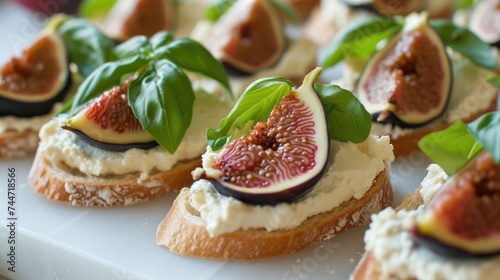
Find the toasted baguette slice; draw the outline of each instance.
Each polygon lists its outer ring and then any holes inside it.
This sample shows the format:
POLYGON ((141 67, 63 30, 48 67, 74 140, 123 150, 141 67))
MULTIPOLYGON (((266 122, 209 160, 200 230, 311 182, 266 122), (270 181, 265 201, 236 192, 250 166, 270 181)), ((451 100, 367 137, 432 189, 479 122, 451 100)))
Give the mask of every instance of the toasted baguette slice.
POLYGON ((39 140, 37 131, 29 130, 30 131, 16 132, 9 132, 0 134, 0 159, 12 158, 17 157, 22 157, 28 155, 34 154, 37 148, 39 140))
MULTIPOLYGON (((350 278, 352 280, 376 280, 381 278, 380 267, 377 261, 374 257, 371 252, 367 251, 362 257, 350 278)), ((403 201, 396 209, 397 211, 402 210, 414 210, 418 208, 423 202, 422 196, 420 194, 420 187, 413 194, 409 194, 403 201)))
POLYGON ((200 217, 198 212, 189 205, 189 191, 186 187, 181 191, 168 214, 160 224, 157 231, 157 244, 165 246, 172 252, 181 255, 194 257, 234 259, 255 259, 293 253, 327 240, 339 233, 353 227, 367 225, 370 220, 371 214, 377 212, 391 204, 393 200, 392 188, 389 179, 388 168, 377 175, 372 186, 363 197, 357 200, 352 199, 331 210, 312 217, 302 223, 299 227, 287 230, 267 231, 263 229, 239 230, 211 237, 205 227, 205 223, 200 217))
POLYGON ((105 207, 119 205, 130 205, 146 201, 159 196, 170 190, 179 189, 192 183, 191 171, 201 165, 201 159, 197 158, 176 164, 171 170, 163 172, 158 171, 152 174, 147 178, 141 181, 138 180, 140 175, 138 172, 124 175, 113 175, 98 177, 84 174, 66 165, 59 163, 55 164, 44 157, 42 153, 38 152, 36 156, 30 172, 28 180, 32 187, 39 193, 51 199, 67 202, 73 205, 80 206, 100 206, 105 207))
MULTIPOLYGON (((411 133, 401 136, 395 139, 391 137, 391 143, 394 147, 394 153, 395 157, 404 156, 411 154, 411 153, 419 151, 418 144, 419 140, 426 135, 436 131, 440 131, 452 124, 444 121, 439 121, 431 124, 430 125, 417 128, 411 133)), ((478 112, 465 119, 461 120, 465 123, 468 123, 485 114, 485 113, 497 110, 497 98, 493 99, 489 107, 484 110, 478 112)))

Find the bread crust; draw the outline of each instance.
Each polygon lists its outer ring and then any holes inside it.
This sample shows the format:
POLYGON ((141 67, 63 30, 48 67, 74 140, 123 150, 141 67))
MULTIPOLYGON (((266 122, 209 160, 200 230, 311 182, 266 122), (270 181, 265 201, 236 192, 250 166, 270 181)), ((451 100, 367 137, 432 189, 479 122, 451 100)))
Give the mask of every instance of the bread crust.
POLYGON ((201 159, 198 158, 181 162, 175 165, 171 170, 162 172, 158 171, 153 172, 147 179, 139 180, 140 172, 123 175, 118 175, 99 177, 84 174, 61 163, 55 163, 44 157, 42 153, 38 152, 36 156, 28 178, 28 181, 35 190, 49 199, 61 201, 77 206, 99 206, 104 207, 120 205, 130 205, 146 201, 152 199, 161 195, 168 191, 174 190, 192 184, 191 171, 201 165, 201 159))
POLYGON ((0 135, 0 159, 4 159, 17 157, 21 157, 29 155, 34 154, 38 146, 39 139, 37 131, 29 130, 28 131, 16 132, 7 132, 0 135))
MULTIPOLYGON (((381 278, 380 266, 379 264, 370 251, 366 251, 350 276, 350 280, 376 280, 381 278)), ((414 210, 418 208, 423 203, 423 199, 420 193, 420 186, 413 194, 409 194, 396 209, 396 211, 403 210, 414 210)))
MULTIPOLYGON (((440 131, 446 128, 452 124, 447 122, 441 121, 442 122, 435 123, 431 125, 420 128, 415 129, 412 133, 401 136, 397 138, 391 138, 391 143, 394 147, 394 153, 395 157, 405 156, 417 151, 419 151, 418 144, 419 140, 423 137, 428 134, 436 131, 440 131)), ((468 123, 472 121, 486 113, 497 110, 497 97, 492 102, 489 107, 484 110, 478 112, 465 119, 461 120, 465 123, 468 123)))
POLYGON ((172 252, 184 256, 207 258, 240 259, 252 259, 269 257, 293 253, 327 240, 339 233, 353 227, 367 225, 372 214, 392 204, 393 198, 392 188, 389 178, 388 168, 377 175, 372 186, 363 197, 357 200, 352 199, 331 210, 309 218, 296 228, 286 230, 268 231, 261 229, 239 230, 211 237, 205 227, 205 223, 200 217, 198 212, 189 205, 189 189, 183 188, 168 214, 158 227, 156 241, 158 245, 165 246, 172 252))

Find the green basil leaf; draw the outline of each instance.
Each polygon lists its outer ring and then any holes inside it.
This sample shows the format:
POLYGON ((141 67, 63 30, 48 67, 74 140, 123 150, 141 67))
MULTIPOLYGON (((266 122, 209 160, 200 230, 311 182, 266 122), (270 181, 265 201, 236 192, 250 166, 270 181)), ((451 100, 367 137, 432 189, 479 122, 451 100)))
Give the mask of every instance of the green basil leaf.
POLYGON ((109 12, 110 9, 114 6, 117 1, 118 0, 85 0, 80 4, 79 9, 79 14, 81 17, 90 18, 100 18, 102 17, 109 12))
POLYGON ((270 2, 274 7, 276 9, 284 14, 292 23, 297 24, 301 23, 302 21, 299 15, 295 9, 289 4, 287 4, 279 0, 270 0, 270 2))
POLYGON ((474 121, 468 124, 468 128, 471 133, 484 147, 488 151, 497 165, 500 163, 500 110, 495 112, 487 113, 474 121))
POLYGON ((124 42, 116 46, 113 51, 115 56, 119 59, 130 57, 141 54, 146 54, 152 51, 149 40, 146 36, 138 35, 140 36, 135 36, 124 42))
POLYGON ((459 170, 482 149, 482 145, 474 137, 469 131, 466 125, 462 121, 457 121, 449 127, 447 129, 429 134, 423 137, 418 143, 420 150, 430 158, 434 162, 441 166, 447 174, 451 175, 455 173, 459 170))
POLYGON ((371 114, 367 112, 363 105, 359 101, 351 92, 333 84, 315 84, 314 87, 318 94, 323 105, 325 112, 329 129, 330 138, 333 139, 345 142, 361 143, 367 138, 370 132, 372 123, 371 120, 371 114))
POLYGON ((174 40, 174 36, 169 32, 163 31, 157 33, 150 38, 150 43, 153 50, 155 50, 170 43, 174 40))
POLYGON ((128 93, 129 103, 135 115, 139 120, 142 125, 154 138, 162 147, 172 154, 176 151, 184 136, 191 122, 195 97, 190 81, 186 74, 173 63, 167 60, 161 60, 152 64, 135 79, 130 84, 128 93))
POLYGON ((495 86, 500 87, 500 76, 492 76, 487 78, 487 82, 495 86))
POLYGON ((89 75, 79 87, 70 108, 64 108, 67 110, 58 112, 59 117, 66 116, 70 116, 77 112, 84 105, 91 100, 95 98, 105 91, 120 84, 123 76, 139 71, 141 67, 147 64, 148 60, 139 56, 136 56, 112 62, 108 62, 102 65, 89 75))
POLYGON ((473 7, 474 1, 475 0, 457 0, 456 4, 455 5, 455 11, 463 9, 465 9, 473 7))
POLYGON ((342 30, 332 41, 326 51, 325 59, 323 63, 324 68, 332 67, 347 57, 351 57, 361 59, 367 59, 377 51, 376 47, 379 42, 392 36, 403 28, 403 24, 402 23, 390 18, 382 18, 378 17, 355 24, 342 30))
POLYGON ((258 121, 266 121, 275 105, 279 103, 283 97, 291 91, 294 86, 292 82, 285 78, 279 77, 271 77, 269 78, 263 78, 256 81, 249 85, 226 118, 222 119, 220 123, 219 128, 215 129, 209 128, 207 131, 207 139, 208 143, 213 150, 220 150, 233 139, 245 134, 249 132, 258 121))
POLYGON ((112 50, 113 52, 113 41, 102 33, 100 30, 87 20, 75 18, 73 19, 69 19, 59 25, 58 30, 65 40, 70 54, 70 60, 76 64, 80 73, 85 77, 86 77, 99 66, 113 59, 112 50))
POLYGON ((226 95, 226 99, 233 102, 234 98, 228 80, 226 72, 222 66, 203 45, 189 38, 179 38, 166 45, 155 50, 155 55, 156 59, 168 59, 178 66, 186 70, 198 73, 204 75, 217 81, 224 87, 226 95))
POLYGON ((205 18, 210 21, 214 22, 218 20, 229 8, 233 6, 233 4, 238 0, 213 0, 205 9, 205 18))
POLYGON ((458 26, 447 20, 433 20, 428 23, 436 31, 443 41, 445 45, 450 47, 465 56, 478 65, 491 70, 497 70, 498 68, 497 62, 491 51, 490 46, 484 42, 472 32, 468 29, 464 27, 458 26))

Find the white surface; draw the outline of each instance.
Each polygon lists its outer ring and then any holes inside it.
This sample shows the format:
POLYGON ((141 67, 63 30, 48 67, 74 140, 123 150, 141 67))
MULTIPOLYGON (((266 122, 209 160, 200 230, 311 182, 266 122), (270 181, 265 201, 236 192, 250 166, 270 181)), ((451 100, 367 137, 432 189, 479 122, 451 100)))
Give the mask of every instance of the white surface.
MULTIPOLYGON (((156 227, 168 211, 175 197, 174 193, 141 205, 103 209, 78 208, 47 200, 33 191, 26 183, 32 157, 15 160, 0 161, 0 275, 16 279, 233 279, 347 279, 363 252, 363 235, 365 228, 353 229, 317 246, 292 255, 255 261, 239 262, 195 259, 180 257, 155 244, 156 227), (17 221, 16 246, 16 273, 7 271, 8 229, 7 224, 7 174, 9 166, 17 169, 16 210, 17 221)), ((38 17, 8 2, 0 2, 0 62, 19 52, 35 36, 41 22, 38 17)), ((406 193, 414 190, 425 175, 425 168, 429 162, 421 153, 399 160, 393 165, 392 178, 395 194, 395 204, 399 203, 406 193)))

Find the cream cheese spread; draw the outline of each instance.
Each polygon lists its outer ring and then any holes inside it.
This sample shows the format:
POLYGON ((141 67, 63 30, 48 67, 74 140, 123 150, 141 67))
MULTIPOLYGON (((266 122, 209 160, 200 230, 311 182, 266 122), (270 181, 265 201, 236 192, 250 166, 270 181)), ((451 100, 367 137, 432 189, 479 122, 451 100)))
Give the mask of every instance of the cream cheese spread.
POLYGON ((89 175, 99 176, 113 174, 119 175, 134 172, 141 172, 140 180, 147 178, 151 172, 156 170, 163 171, 168 171, 179 161, 191 159, 198 157, 204 152, 206 145, 206 127, 218 127, 220 119, 227 115, 232 106, 222 102, 213 95, 197 91, 191 124, 175 154, 170 154, 160 146, 146 150, 138 149, 130 149, 124 152, 112 152, 96 148, 85 143, 75 134, 61 128, 61 121, 53 120, 43 126, 40 132, 41 141, 38 149, 52 162, 61 162, 82 172, 89 175))
POLYGON ((378 214, 373 215, 371 224, 365 235, 366 250, 372 252, 380 265, 382 277, 379 279, 414 279, 439 280, 443 279, 472 280, 476 279, 487 280, 497 279, 500 272, 500 257, 494 257, 486 259, 478 259, 466 260, 452 259, 438 255, 425 248, 415 245, 406 229, 415 221, 416 217, 448 178, 447 174, 437 164, 431 164, 428 169, 428 174, 422 182, 420 193, 425 203, 415 210, 406 210, 396 211, 392 208, 387 208, 378 214))
MULTIPOLYGON (((298 201, 291 203, 281 203, 274 206, 267 205, 261 206, 246 204, 234 198, 223 196, 214 191, 209 182, 204 180, 196 181, 190 189, 190 203, 199 213, 204 222, 209 233, 213 236, 240 229, 263 228, 269 231, 294 228, 298 226, 309 217, 332 209, 344 202, 353 198, 358 199, 362 197, 372 185, 374 179, 394 158, 392 147, 389 143, 389 137, 385 136, 378 137, 370 136, 365 142, 358 144, 340 142, 331 140, 330 164, 326 173, 310 193, 298 201)), ((210 166, 216 155, 208 147, 206 152, 203 156, 203 166, 210 166)))
POLYGON ((43 124, 47 122, 52 119, 52 118, 60 108, 61 104, 58 103, 53 106, 52 110, 48 114, 26 118, 21 118, 13 116, 6 116, 0 117, 0 133, 13 132, 35 131, 39 131, 43 124))

